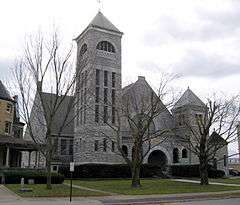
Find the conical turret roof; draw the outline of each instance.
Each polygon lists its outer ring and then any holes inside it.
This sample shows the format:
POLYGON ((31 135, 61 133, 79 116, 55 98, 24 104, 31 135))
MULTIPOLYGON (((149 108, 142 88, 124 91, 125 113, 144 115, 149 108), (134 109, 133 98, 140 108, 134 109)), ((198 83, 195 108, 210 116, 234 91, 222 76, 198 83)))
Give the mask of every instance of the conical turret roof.
POLYGON ((10 95, 8 91, 5 87, 1 80, 0 81, 0 99, 11 101, 13 101, 13 100, 10 95))
POLYGON ((206 105, 193 93, 193 91, 188 88, 183 94, 180 98, 176 103, 173 108, 174 109, 184 106, 189 105, 200 106, 202 107, 206 105))

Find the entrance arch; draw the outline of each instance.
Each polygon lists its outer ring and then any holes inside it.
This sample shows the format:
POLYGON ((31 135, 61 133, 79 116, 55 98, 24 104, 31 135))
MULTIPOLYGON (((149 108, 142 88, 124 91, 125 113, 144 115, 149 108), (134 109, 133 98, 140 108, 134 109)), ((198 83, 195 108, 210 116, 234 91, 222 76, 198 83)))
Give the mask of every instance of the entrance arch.
POLYGON ((149 154, 148 161, 149 164, 158 165, 164 168, 165 168, 168 163, 167 157, 163 151, 159 150, 155 150, 153 151, 149 154))

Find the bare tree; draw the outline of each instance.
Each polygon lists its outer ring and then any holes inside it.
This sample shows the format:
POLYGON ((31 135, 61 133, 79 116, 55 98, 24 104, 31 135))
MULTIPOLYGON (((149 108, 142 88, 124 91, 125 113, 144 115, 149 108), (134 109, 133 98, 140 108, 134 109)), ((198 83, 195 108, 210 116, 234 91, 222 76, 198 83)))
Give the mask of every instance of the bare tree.
POLYGON ((75 91, 75 84, 78 74, 73 71, 72 46, 63 53, 63 46, 60 42, 58 34, 55 30, 50 37, 50 39, 44 37, 40 31, 36 36, 27 38, 22 57, 17 59, 13 70, 21 100, 21 116, 27 126, 27 132, 31 139, 38 144, 42 144, 41 148, 41 152, 44 156, 46 160, 47 182, 47 189, 51 189, 51 164, 54 150, 53 135, 53 128, 59 116, 58 114, 61 110, 66 100, 68 101, 66 112, 61 114, 64 119, 58 127, 57 134, 60 136, 62 132, 76 116, 70 114, 70 110, 78 103, 73 95, 75 91), (46 93, 43 92, 44 89, 50 94, 48 100, 46 98, 46 93))
MULTIPOLYGON (((101 134, 102 135, 117 146, 116 154, 120 155, 130 168, 132 176, 132 182, 131 186, 138 189, 141 185, 140 180, 140 170, 145 158, 154 147, 165 141, 167 136, 171 134, 170 124, 166 120, 172 117, 167 108, 171 107, 175 101, 175 97, 172 89, 169 89, 169 83, 177 76, 165 75, 161 80, 159 88, 155 93, 142 76, 136 83, 130 85, 118 92, 119 99, 114 103, 115 100, 110 100, 107 105, 115 109, 111 116, 106 116, 102 113, 98 113, 101 119, 112 132, 108 132, 104 129, 100 130, 101 134), (132 154, 128 154, 122 145, 123 145, 126 140, 130 142, 133 146, 132 154), (157 127, 154 122, 158 117, 158 122, 162 120, 162 127, 157 127), (168 97, 168 102, 164 105, 161 101, 168 97)), ((94 127, 90 129, 95 133, 100 131, 96 131, 95 132, 94 127)), ((104 103, 104 99, 100 100, 104 103)))
MULTIPOLYGON (((201 181, 200 184, 203 185, 208 185, 208 165, 214 162, 215 156, 223 149, 227 150, 227 145, 235 140, 237 135, 237 126, 239 122, 240 114, 240 105, 239 96, 235 96, 228 100, 227 99, 217 100, 209 100, 203 110, 202 114, 197 114, 188 118, 184 118, 185 131, 189 134, 178 136, 179 142, 189 150, 193 152, 199 159, 199 169, 201 181)), ((227 156, 223 156, 225 161, 227 156)))

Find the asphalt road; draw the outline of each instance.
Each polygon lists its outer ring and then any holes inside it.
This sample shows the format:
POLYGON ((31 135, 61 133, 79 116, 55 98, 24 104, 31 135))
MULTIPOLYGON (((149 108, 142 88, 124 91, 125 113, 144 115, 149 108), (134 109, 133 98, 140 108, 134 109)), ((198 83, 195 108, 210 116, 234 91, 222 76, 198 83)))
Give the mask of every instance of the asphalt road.
POLYGON ((240 205, 240 198, 232 198, 230 199, 211 200, 197 201, 187 202, 172 203, 168 203, 168 205, 240 205))

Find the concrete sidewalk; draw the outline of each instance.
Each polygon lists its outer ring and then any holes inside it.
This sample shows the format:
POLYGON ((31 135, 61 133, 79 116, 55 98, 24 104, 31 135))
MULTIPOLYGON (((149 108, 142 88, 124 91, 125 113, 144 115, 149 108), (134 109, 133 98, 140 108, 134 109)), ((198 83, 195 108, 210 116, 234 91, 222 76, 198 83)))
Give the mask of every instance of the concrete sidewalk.
POLYGON ((12 201, 16 201, 21 199, 21 197, 20 197, 13 192, 7 189, 5 186, 1 185, 0 186, 0 203, 4 203, 12 201))
POLYGON ((213 192, 193 193, 176 194, 158 195, 127 195, 109 196, 97 198, 105 205, 109 205, 140 204, 150 204, 171 203, 177 202, 194 201, 200 200, 215 199, 219 199, 227 197, 231 197, 240 198, 240 190, 236 190, 232 191, 213 192))
MULTIPOLYGON (((183 182, 191 183, 195 183, 199 184, 201 182, 196 180, 181 179, 171 179, 172 181, 183 182)), ((210 185, 215 185, 230 186, 235 186, 240 187, 240 184, 235 184, 225 183, 213 182, 209 182, 210 185)))

